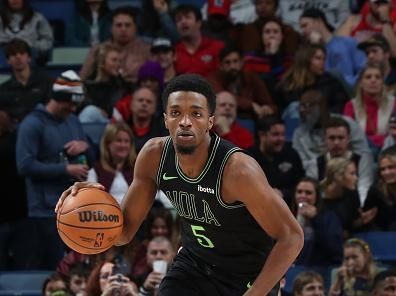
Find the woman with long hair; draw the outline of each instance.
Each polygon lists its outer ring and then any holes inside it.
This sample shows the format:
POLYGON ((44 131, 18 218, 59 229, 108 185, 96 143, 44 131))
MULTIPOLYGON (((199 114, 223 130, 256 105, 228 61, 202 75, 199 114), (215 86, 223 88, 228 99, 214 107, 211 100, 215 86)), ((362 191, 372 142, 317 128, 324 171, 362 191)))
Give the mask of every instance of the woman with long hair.
POLYGON ((389 231, 396 231, 396 147, 391 147, 381 152, 379 156, 378 165, 379 168, 378 173, 378 179, 376 183, 372 185, 368 192, 367 197, 364 203, 364 210, 374 209, 376 215, 372 221, 367 226, 366 230, 389 231))
POLYGON ((133 140, 134 138, 132 132, 126 124, 122 122, 117 122, 106 126, 105 130, 100 143, 100 160, 95 163, 92 169, 89 169, 87 181, 102 183, 108 192, 113 195, 120 204, 131 183, 133 178, 134 165, 136 158, 136 153, 133 140))
POLYGON ((291 208, 304 232, 304 246, 296 262, 299 265, 317 267, 322 267, 334 264, 340 264, 342 256, 343 232, 342 226, 336 214, 323 208, 322 205, 320 190, 318 182, 314 179, 309 177, 303 177, 297 184, 292 202, 291 208))
POLYGON ((261 49, 255 52, 249 53, 246 54, 244 60, 244 70, 257 73, 265 83, 270 93, 271 97, 274 97, 275 93, 275 87, 285 73, 290 67, 292 63, 292 56, 285 53, 284 36, 283 30, 284 26, 280 20, 276 18, 271 18, 264 21, 261 28, 261 49))
POLYGON ((370 290, 375 276, 378 270, 373 260, 371 251, 367 243, 361 239, 351 238, 344 243, 343 260, 342 266, 337 269, 335 281, 332 284, 329 293, 330 296, 353 296, 357 295, 362 296, 368 296, 372 295, 370 290))
POLYGON ((50 25, 46 18, 40 13, 33 10, 28 0, 2 0, 1 4, 0 19, 0 46, 3 46, 14 39, 21 39, 28 43, 32 50, 32 56, 35 61, 40 64, 46 62, 49 56, 49 52, 52 48, 54 39, 52 30, 50 25))
POLYGON ((356 120, 365 132, 370 142, 378 149, 382 146, 387 135, 387 131, 389 119, 392 113, 396 109, 395 102, 395 97, 387 93, 384 81, 384 69, 381 64, 373 62, 369 62, 362 70, 358 78, 355 97, 346 104, 344 110, 344 114, 356 120))
POLYGON ((110 38, 111 36, 111 12, 107 2, 107 0, 75 0, 76 14, 74 20, 67 27, 66 44, 70 46, 81 46, 88 47, 96 45, 110 38))
POLYGON ((318 90, 326 97, 330 112, 341 113, 349 97, 349 96, 341 82, 329 73, 324 70, 325 65, 326 51, 323 45, 315 44, 302 46, 297 52, 294 58, 293 64, 283 77, 278 85, 278 89, 279 95, 274 97, 279 101, 277 102, 281 110, 284 110, 290 103, 298 100, 303 92, 309 88, 318 90))
POLYGON ((329 159, 326 169, 325 177, 321 183, 323 192, 323 199, 324 207, 335 212, 341 222, 346 236, 347 236, 355 229, 355 224, 359 217, 360 201, 357 189, 357 182, 358 178, 356 172, 356 166, 353 160, 341 157, 337 158, 329 159))

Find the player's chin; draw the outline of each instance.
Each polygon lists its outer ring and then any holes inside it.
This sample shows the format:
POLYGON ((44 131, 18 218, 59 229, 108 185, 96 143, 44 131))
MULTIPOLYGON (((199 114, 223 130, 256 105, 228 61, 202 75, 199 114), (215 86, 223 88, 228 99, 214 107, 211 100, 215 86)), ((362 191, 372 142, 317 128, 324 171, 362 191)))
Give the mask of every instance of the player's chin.
POLYGON ((197 146, 195 145, 189 145, 178 143, 176 143, 176 151, 181 154, 186 155, 190 155, 194 153, 196 149, 197 146))

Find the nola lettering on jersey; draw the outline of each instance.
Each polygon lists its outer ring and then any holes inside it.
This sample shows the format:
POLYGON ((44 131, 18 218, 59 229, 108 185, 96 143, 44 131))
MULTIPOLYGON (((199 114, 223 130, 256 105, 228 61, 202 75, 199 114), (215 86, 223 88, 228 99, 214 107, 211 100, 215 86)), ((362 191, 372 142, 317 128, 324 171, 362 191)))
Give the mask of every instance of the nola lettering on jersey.
MULTIPOLYGON (((211 209, 207 201, 199 199, 197 201, 194 194, 189 193, 181 191, 166 191, 165 193, 168 198, 171 202, 180 216, 189 219, 208 224, 213 224, 217 226, 221 226, 211 209)), ((209 189, 213 191, 213 189, 207 188, 202 189, 209 189)))

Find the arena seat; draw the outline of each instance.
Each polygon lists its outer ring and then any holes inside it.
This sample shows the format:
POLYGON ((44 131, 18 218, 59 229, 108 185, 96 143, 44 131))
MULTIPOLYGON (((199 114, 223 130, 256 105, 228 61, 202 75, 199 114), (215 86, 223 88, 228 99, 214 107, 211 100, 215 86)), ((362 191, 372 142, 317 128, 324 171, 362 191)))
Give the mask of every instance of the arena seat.
POLYGON ((391 264, 396 263, 396 232, 387 232, 374 231, 370 232, 355 233, 357 234, 353 235, 367 242, 370 247, 374 260, 386 264, 391 264))
POLYGON ((24 296, 32 295, 41 295, 42 283, 55 271, 43 271, 8 271, 0 272, 0 295, 26 295, 24 296))

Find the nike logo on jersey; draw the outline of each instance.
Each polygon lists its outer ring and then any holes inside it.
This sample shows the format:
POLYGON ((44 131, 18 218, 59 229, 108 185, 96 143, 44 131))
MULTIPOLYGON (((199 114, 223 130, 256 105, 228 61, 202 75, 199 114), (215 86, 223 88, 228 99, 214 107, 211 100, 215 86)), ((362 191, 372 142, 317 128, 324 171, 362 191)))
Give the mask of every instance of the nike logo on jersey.
POLYGON ((252 286, 250 282, 248 282, 247 287, 248 289, 252 286))
POLYGON ((166 176, 166 172, 165 172, 162 177, 164 181, 173 180, 171 179, 176 179, 179 177, 175 176, 166 176))

